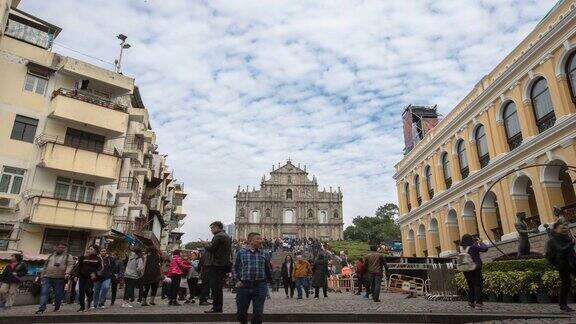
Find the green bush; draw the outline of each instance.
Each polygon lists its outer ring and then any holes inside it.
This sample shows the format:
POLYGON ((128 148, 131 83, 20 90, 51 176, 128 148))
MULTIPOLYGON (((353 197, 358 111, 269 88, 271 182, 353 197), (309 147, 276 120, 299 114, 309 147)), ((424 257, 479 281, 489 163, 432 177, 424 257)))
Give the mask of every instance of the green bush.
POLYGON ((553 266, 544 258, 539 259, 526 259, 510 260, 496 261, 484 264, 483 269, 484 272, 493 271, 530 271, 542 273, 554 270, 553 266))
POLYGON ((561 284, 558 271, 546 271, 542 276, 541 280, 542 284, 542 288, 546 290, 550 295, 557 295, 560 288, 561 284))
POLYGON ((468 289, 467 283, 464 276, 462 272, 458 272, 457 274, 456 272, 454 279, 454 283, 457 288, 459 292, 465 293, 469 290, 468 289))

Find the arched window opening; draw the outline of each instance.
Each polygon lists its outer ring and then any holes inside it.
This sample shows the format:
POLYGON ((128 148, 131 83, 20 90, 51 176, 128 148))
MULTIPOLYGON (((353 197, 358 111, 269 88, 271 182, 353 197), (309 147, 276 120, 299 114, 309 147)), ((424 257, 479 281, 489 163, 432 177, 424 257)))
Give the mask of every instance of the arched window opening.
POLYGON ((468 177, 469 173, 469 167, 466 154, 466 150, 464 140, 460 139, 457 144, 457 152, 460 171, 462 178, 462 179, 466 179, 468 177))
POLYGON ((518 147, 522 144, 522 136, 519 122, 515 103, 511 101, 507 103, 503 110, 503 121, 505 129, 508 146, 510 151, 511 151, 518 147))
POLYGON ((450 164, 449 160, 448 153, 445 152, 442 156, 442 168, 444 177, 444 181, 446 186, 446 189, 449 189, 451 187, 452 183, 451 173, 450 168, 450 164))
POLYGON ((543 132, 551 127, 555 124, 556 118, 553 107, 546 79, 541 76, 533 85, 531 91, 531 99, 534 113, 539 132, 543 132))
POLYGON ((572 99, 575 103, 576 101, 576 52, 574 52, 567 61, 566 68, 566 73, 571 92, 572 99))
POLYGON ((270 209, 266 209, 265 216, 266 218, 270 218, 271 216, 271 211, 270 209))
POLYGON ((251 218, 250 222, 253 223, 259 223, 260 221, 260 214, 258 210, 253 210, 251 214, 251 218))
POLYGON ((284 211, 283 223, 289 224, 294 223, 294 214, 293 210, 289 209, 284 211))
POLYGON ((490 156, 489 154, 488 143, 484 125, 481 125, 476 128, 475 134, 475 138, 478 155, 479 161, 481 168, 487 166, 490 161, 490 156))
POLYGON ((336 219, 339 218, 339 214, 338 211, 335 211, 334 214, 334 216, 332 216, 336 219))
POLYGON ((320 210, 319 219, 319 223, 323 224, 328 222, 327 216, 327 212, 323 210, 321 212, 320 210))
POLYGON ((418 206, 420 206, 422 202, 422 199, 420 191, 420 184, 419 175, 415 175, 414 179, 414 183, 416 195, 417 201, 418 206))
POLYGON ((434 195, 434 191, 432 183, 432 175, 431 168, 430 166, 426 166, 425 170, 425 174, 426 184, 430 200, 431 199, 432 199, 434 195))
POLYGON ((287 189, 286 194, 286 198, 287 200, 291 200, 292 198, 292 191, 291 189, 287 189))
POLYGON ((411 205, 410 198, 410 190, 408 182, 406 182, 404 186, 405 196, 407 209, 409 213, 410 212, 412 207, 411 205))

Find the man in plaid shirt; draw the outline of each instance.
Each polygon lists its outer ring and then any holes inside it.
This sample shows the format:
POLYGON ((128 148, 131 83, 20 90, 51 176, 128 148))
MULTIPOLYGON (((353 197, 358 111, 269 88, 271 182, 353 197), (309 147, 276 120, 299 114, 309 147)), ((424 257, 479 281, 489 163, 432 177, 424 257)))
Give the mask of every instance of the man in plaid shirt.
POLYGON ((268 289, 267 282, 271 280, 271 264, 269 259, 265 253, 260 250, 262 243, 262 236, 258 233, 250 233, 247 238, 248 242, 247 246, 237 252, 235 265, 236 289, 237 318, 242 323, 247 323, 247 314, 250 304, 253 303, 253 316, 251 322, 253 324, 258 324, 262 323, 262 316, 268 289))

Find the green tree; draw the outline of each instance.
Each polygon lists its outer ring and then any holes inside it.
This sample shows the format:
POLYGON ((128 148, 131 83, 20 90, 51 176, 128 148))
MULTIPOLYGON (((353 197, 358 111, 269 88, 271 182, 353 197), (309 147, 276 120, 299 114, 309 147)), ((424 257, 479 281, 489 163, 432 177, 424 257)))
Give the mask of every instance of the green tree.
POLYGON ((377 208, 374 216, 358 216, 354 218, 352 224, 345 229, 344 234, 345 239, 365 242, 371 244, 380 244, 381 242, 401 239, 400 238, 400 228, 397 220, 398 216, 398 207, 391 202, 377 208))
POLYGON ((189 242, 184 245, 184 248, 187 250, 194 250, 203 247, 203 243, 198 241, 199 242, 189 242))

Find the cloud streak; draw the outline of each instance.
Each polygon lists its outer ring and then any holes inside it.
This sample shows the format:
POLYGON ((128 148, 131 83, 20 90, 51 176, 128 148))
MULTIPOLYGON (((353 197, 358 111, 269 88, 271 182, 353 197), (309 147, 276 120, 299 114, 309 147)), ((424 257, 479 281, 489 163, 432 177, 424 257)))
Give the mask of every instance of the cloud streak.
MULTIPOLYGON (((56 42, 112 62, 117 51, 116 34, 128 34, 132 48, 125 53, 124 72, 136 78, 148 108, 161 151, 165 152, 178 180, 184 181, 188 196, 184 203, 187 212, 185 240, 209 237, 208 224, 215 219, 232 222, 234 214, 234 194, 238 185, 257 186, 262 175, 270 171, 273 164, 290 158, 308 166, 308 172, 317 175, 320 186, 341 186, 344 193, 344 219, 348 224, 354 216, 372 214, 379 204, 396 200, 393 166, 402 156, 403 143, 400 118, 403 107, 410 103, 431 105, 437 104, 444 115, 493 67, 522 40, 553 5, 554 1, 485 0, 481 1, 260 1, 86 1, 81 4, 65 0, 23 1, 22 9, 65 28, 56 42)), ((79 56, 56 44, 55 50, 66 55, 79 56)))

